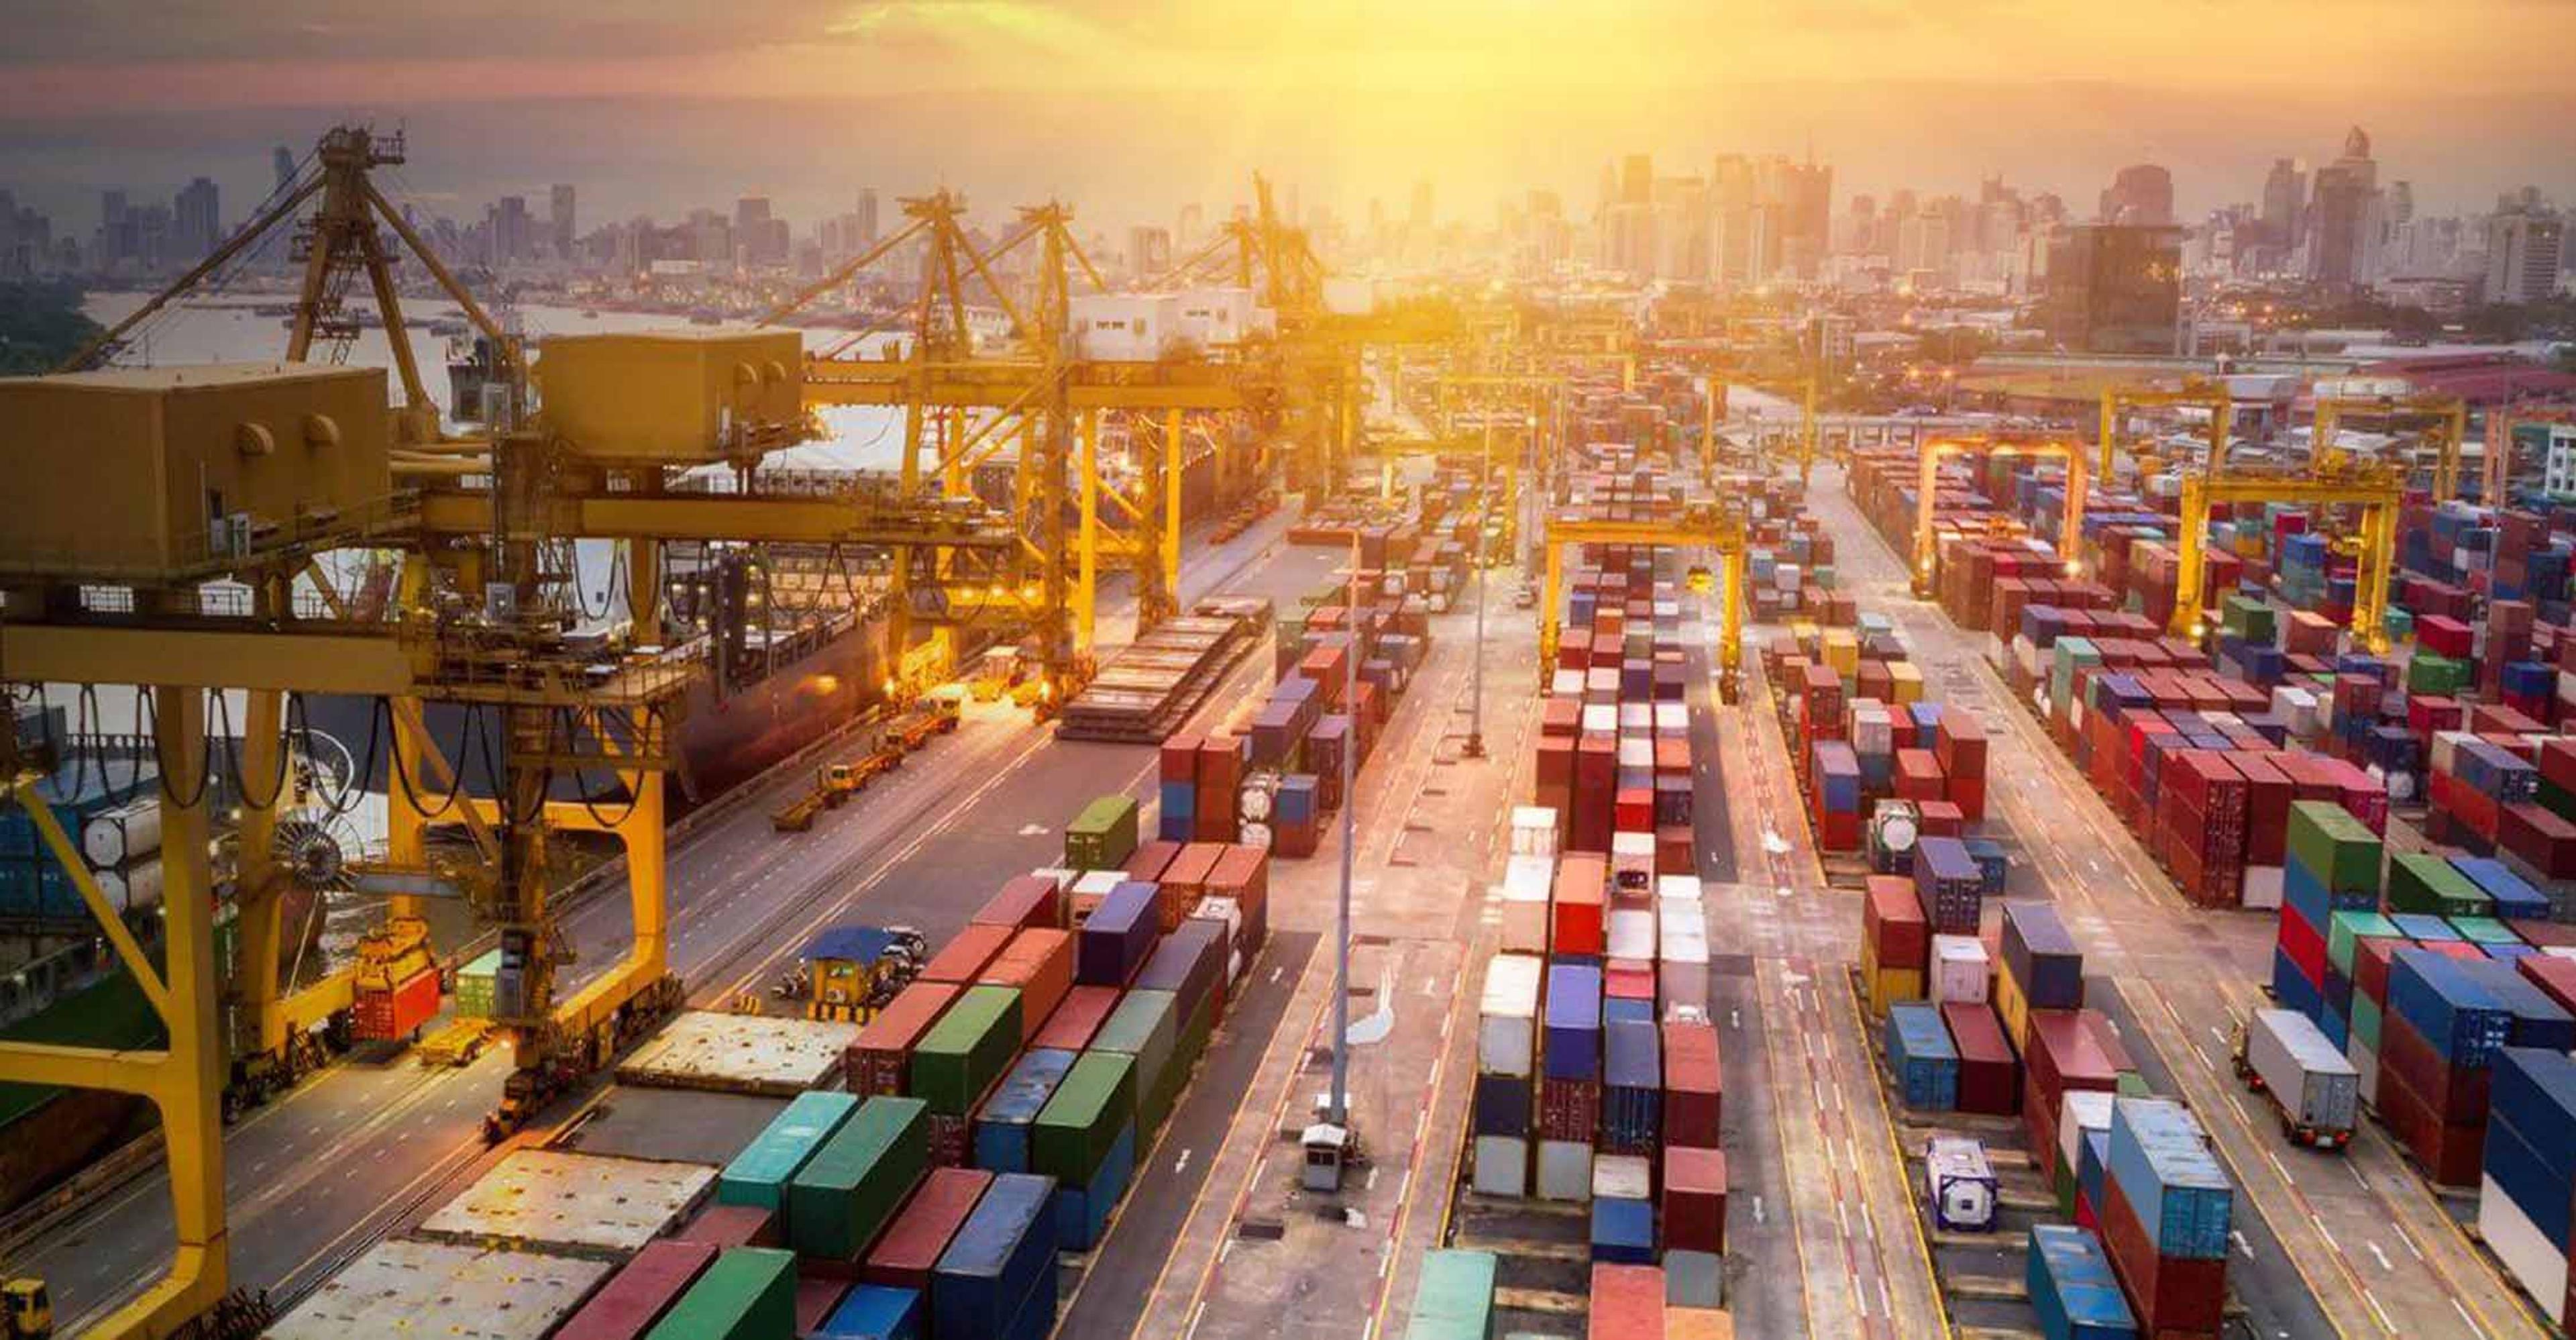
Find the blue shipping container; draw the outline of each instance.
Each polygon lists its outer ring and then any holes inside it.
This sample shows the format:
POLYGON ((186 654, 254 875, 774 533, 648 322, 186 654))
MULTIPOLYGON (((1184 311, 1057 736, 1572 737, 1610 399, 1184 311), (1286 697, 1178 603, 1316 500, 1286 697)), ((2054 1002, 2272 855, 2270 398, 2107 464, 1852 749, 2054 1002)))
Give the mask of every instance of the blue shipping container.
POLYGON ((1652 1201, 1598 1196, 1591 1202, 1591 1236, 1592 1260, 1650 1266, 1655 1263, 1654 1208, 1652 1201))
POLYGON ((1651 1152, 1658 1142, 1662 1096, 1659 1027, 1650 1022, 1612 1024, 1605 1028, 1605 1083, 1602 1113, 1603 1146, 1619 1152, 1651 1152))
POLYGON ((922 1340, 924 1315, 923 1297, 918 1290, 863 1283, 849 1292, 819 1329, 812 1333, 812 1340, 922 1340))
POLYGON ((1153 951, 1160 928, 1160 889, 1155 883, 1128 881, 1119 883, 1102 899, 1078 933, 1075 980, 1084 984, 1124 987, 1153 951))
POLYGON ((1601 1077, 1601 970, 1596 966, 1559 959, 1550 961, 1546 976, 1544 1011, 1543 1075, 1547 1078, 1589 1080, 1601 1077))
POLYGON ((1192 917, 1156 942, 1150 956, 1132 984, 1130 989, 1168 991, 1174 994, 1177 1018, 1191 1019, 1223 975, 1227 948, 1222 921, 1192 917))
POLYGON ((1054 1259, 1057 1246, 1050 1203, 1057 1184, 1053 1177, 1025 1174, 1001 1174, 995 1178, 937 1262, 931 1282, 931 1330, 934 1335, 1009 1335, 1039 1293, 1051 1304, 1055 1291, 1054 1259))
POLYGON ((1956 1109, 1960 1058, 1938 1006, 1919 1001, 1891 1005, 1885 1031, 1885 1043, 1891 1069, 1897 1074, 1906 1105, 1919 1110, 1946 1111, 1956 1109))
POLYGON ((2173 1100, 2126 1096, 2115 1099, 2109 1138, 2109 1176, 2132 1207, 2162 1256, 2191 1259, 2224 1259, 2230 1247, 2233 1189, 2224 1170, 2210 1150, 2205 1133, 2186 1108, 2173 1100))
POLYGON ((974 1167, 998 1173, 1026 1173, 1030 1165, 1030 1141, 1034 1121, 1078 1056, 1075 1052, 1057 1049, 1036 1049, 1023 1053, 976 1114, 972 1134, 974 1167))
POLYGON ((2026 1263, 2026 1285, 2043 1334, 2049 1340, 2135 1340, 2137 1326, 2100 1241, 2090 1231, 2070 1225, 2045 1224, 2032 1227, 2026 1263))
POLYGON ((1475 1077, 1474 1100, 1474 1133, 1478 1135, 1525 1139, 1530 1133, 1534 1091, 1528 1078, 1479 1071, 1475 1077))
POLYGON ((2514 1022, 2504 1003, 2475 978, 2462 962, 2415 947, 2398 949, 2392 959, 2386 1005, 2455 1068, 2479 1068, 2488 1065, 2495 1052, 2510 1042, 2514 1022))

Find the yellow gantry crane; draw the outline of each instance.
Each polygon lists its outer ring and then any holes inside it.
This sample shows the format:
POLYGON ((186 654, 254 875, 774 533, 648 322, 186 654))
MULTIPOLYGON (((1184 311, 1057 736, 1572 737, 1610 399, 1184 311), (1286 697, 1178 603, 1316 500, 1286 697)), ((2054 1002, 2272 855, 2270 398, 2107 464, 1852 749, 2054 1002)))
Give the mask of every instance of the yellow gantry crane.
MULTIPOLYGON (((2232 434, 2234 403, 2226 383, 2187 377, 2178 388, 2141 387, 2137 388, 2105 387, 2101 394, 2098 475, 2107 482, 2115 476, 2115 457, 2120 446, 2120 421, 2124 410, 2150 407, 2203 409, 2210 416, 2206 431, 2205 457, 2223 469, 2232 434)), ((2143 480, 2161 464, 2161 458, 2154 452, 2137 452, 2138 476, 2143 480)))
POLYGON ((2083 443, 2072 437, 2050 434, 1987 433, 1961 436, 1937 436, 1926 441, 1919 450, 1917 513, 1913 549, 1913 592, 1920 598, 1934 594, 1938 559, 1935 531, 1934 495, 1940 461, 1952 455, 2021 456, 2065 461, 2067 475, 2058 549, 2070 577, 2079 571, 2083 522, 2089 485, 2083 443))
POLYGON ((2486 411, 2481 503, 2491 507, 2505 506, 2516 453, 2514 430, 2520 424, 2576 424, 2576 406, 2544 405, 2499 406, 2486 411))
MULTIPOLYGON (((2337 452, 2336 437, 2348 419, 2376 420, 2395 430, 2413 426, 2429 439, 2436 456, 2432 476, 2432 497, 2439 503, 2456 497, 2467 426, 2467 404, 2461 397, 2431 393, 2390 394, 2347 391, 2330 382, 2320 384, 2314 397, 2311 442, 2312 459, 2322 464, 2337 452)), ((2401 472, 2401 482, 2412 472, 2401 472)))
POLYGON ((1679 514, 1667 520, 1609 521, 1550 515, 1544 526, 1545 572, 1541 603, 1539 652, 1542 672, 1554 665, 1563 630, 1563 551, 1566 545, 1599 543, 1671 546, 1684 551, 1711 550, 1724 569, 1717 583, 1721 607, 1720 690, 1722 701, 1731 704, 1740 699, 1743 620, 1749 547, 1747 530, 1741 508, 1732 504, 1706 501, 1685 504, 1679 514))
POLYGON ((2321 506, 2349 506, 2358 512, 2357 524, 2341 532, 2352 541, 2358 564, 2351 631, 2375 655, 2390 647, 2386 625, 2398 514, 2405 491, 2396 473, 2378 469, 2348 469, 2330 474, 2244 473, 2220 476, 2206 471, 2187 473, 2182 480, 2179 576, 2169 632, 2196 642, 2207 632, 2203 600, 2207 530, 2214 505, 2242 502, 2276 502, 2321 506))

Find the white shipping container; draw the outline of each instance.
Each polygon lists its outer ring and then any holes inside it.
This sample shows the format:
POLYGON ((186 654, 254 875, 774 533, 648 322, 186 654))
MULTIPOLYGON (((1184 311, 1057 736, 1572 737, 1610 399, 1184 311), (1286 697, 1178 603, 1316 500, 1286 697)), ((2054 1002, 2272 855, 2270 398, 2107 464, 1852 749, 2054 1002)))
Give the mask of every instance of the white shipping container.
POLYGON ((1124 870, 1095 870, 1081 873, 1072 886, 1072 892, 1076 897, 1088 896, 1107 897, 1121 882, 1128 882, 1124 870))
POLYGON ((1526 1198, 1529 1190, 1529 1142, 1522 1138, 1478 1135, 1474 1139, 1472 1185, 1477 1192, 1492 1196, 1514 1199, 1526 1198))
POLYGON ((1642 1156, 1601 1154, 1594 1157, 1591 1193, 1594 1198, 1603 1199, 1646 1200, 1652 1197, 1652 1172, 1648 1160, 1642 1156))
POLYGON ((1707 926, 1705 910, 1697 901, 1659 900, 1656 909, 1659 949, 1663 957, 1673 958, 1677 951, 1696 947, 1704 962, 1707 943, 1707 926))
POLYGON ((1558 821, 1557 811, 1553 807, 1521 806, 1513 809, 1511 827, 1511 851, 1514 856, 1554 857, 1557 853, 1558 821))
MULTIPOLYGON (((1617 709, 1614 704, 1596 703, 1584 705, 1579 729, 1585 734, 1602 735, 1616 735, 1618 722, 1617 709)), ((1615 685, 1616 671, 1613 676, 1615 685)))
POLYGON ((1606 935, 1607 958, 1652 962, 1655 958, 1656 940, 1656 918, 1654 912, 1642 910, 1614 910, 1609 914, 1606 935))
POLYGON ((1064 891, 1077 877, 1080 873, 1066 868, 1041 868, 1031 871, 1032 876, 1051 880, 1059 892, 1064 891))
POLYGON ((2300 1012, 2284 1009, 2257 1009, 2248 1020, 2245 1035, 2245 1060, 2289 1121, 2310 1140, 2339 1144, 2350 1136, 2358 1120, 2358 1076, 2352 1064, 2312 1020, 2300 1012))
POLYGON ((1651 771, 1654 765, 1654 751, 1652 739, 1642 734, 1622 734, 1618 740, 1616 760, 1620 770, 1644 770, 1651 771))
POLYGON ((2448 775, 2457 775, 2458 770, 2456 761, 2460 743, 2478 738, 2465 731, 2438 731, 2433 734, 2429 754, 2430 765, 2434 771, 2448 775))
POLYGON ((1544 904, 1549 901, 1556 862, 1553 856, 1516 854, 1507 861, 1502 897, 1505 901, 1544 904))
POLYGON ((1549 690, 1550 696, 1579 698, 1584 691, 1585 677, 1583 670, 1559 669, 1552 673, 1549 690))
POLYGON ((2530 1218, 2490 1176, 2481 1176, 2477 1224, 2481 1237, 2520 1286, 2552 1324, 2566 1325, 2565 1301, 2569 1269, 2568 1253, 2551 1243, 2530 1218))
POLYGON ((1654 730, 1658 736, 1687 735, 1690 729, 1687 703, 1671 702, 1658 702, 1653 704, 1654 730))
POLYGON ((2062 1101, 2058 1132, 2058 1148, 2064 1167, 2080 1166, 2081 1132, 2089 1130, 2109 1131, 2116 1094, 2096 1091, 2076 1091, 2065 1094, 2062 1101))
POLYGON ((1892 717, 1883 709, 1862 710, 1855 709, 1852 720, 1852 747, 1860 754, 1875 756, 1892 754, 1893 750, 1893 736, 1892 717))
POLYGON ((2241 892, 2241 906, 2250 909, 2278 909, 2283 905, 2285 869, 2280 866, 2249 866, 2245 868, 2241 892))
POLYGON ((1800 588, 1800 568, 1794 564, 1782 563, 1776 565, 1774 571, 1774 582, 1776 590, 1786 593, 1796 593, 1800 588))
POLYGON ((1931 949, 1931 999, 1937 1003, 1959 1002, 1981 1004, 1988 1000, 1991 967, 1990 960, 1982 942, 1974 936, 1934 935, 1931 949))
POLYGON ((1653 704, 1637 702, 1618 704, 1618 728, 1622 737, 1650 735, 1653 727, 1653 704))
POLYGON ((1488 966, 1479 1009, 1478 1065, 1484 1072, 1526 1078, 1533 1074, 1543 963, 1532 955, 1496 954, 1488 966))
POLYGON ((1703 891, 1701 880, 1694 875, 1662 875, 1657 878, 1655 892, 1658 900, 1687 900, 1695 902, 1701 899, 1703 891))
POLYGON ((1536 1170, 1537 1196, 1544 1200, 1579 1203, 1589 1203, 1592 1185, 1593 1148, 1591 1143, 1542 1139, 1538 1143, 1536 1170))

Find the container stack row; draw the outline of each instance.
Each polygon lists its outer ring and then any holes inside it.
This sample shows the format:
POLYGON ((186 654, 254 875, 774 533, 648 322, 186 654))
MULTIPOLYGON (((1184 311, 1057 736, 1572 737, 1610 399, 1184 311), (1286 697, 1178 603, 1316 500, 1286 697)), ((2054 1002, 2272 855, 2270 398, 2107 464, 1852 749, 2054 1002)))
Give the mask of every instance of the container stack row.
POLYGON ((1852 631, 1793 624, 1765 649, 1766 673, 1787 691, 1777 699, 1819 849, 1833 854, 1867 850, 1873 867, 1883 873, 1906 873, 1917 835, 1959 836, 1985 819, 1988 742, 1983 726, 1971 711, 1951 712, 1925 698, 1923 676, 1883 616, 1865 615, 1852 631))

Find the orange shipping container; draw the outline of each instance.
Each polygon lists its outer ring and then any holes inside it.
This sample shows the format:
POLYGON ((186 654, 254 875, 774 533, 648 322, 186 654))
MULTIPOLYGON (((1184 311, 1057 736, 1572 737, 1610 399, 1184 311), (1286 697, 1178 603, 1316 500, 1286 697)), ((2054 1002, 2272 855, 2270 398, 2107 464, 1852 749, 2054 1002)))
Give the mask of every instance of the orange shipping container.
POLYGON ((1022 993, 1020 1016, 1023 1026, 1023 1042, 1034 1037, 1069 992, 1073 978, 1075 941, 1072 933, 1047 927, 1019 932, 978 979, 985 984, 1015 987, 1022 993))

